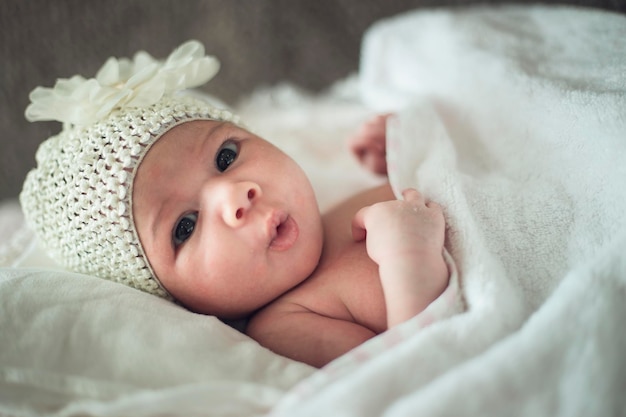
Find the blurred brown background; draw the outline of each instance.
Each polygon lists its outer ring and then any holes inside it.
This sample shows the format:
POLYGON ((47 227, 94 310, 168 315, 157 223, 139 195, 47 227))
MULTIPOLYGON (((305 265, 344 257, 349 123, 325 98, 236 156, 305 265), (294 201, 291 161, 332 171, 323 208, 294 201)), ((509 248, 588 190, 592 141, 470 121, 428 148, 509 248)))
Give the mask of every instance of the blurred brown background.
MULTIPOLYGON (((137 50, 144 49, 157 58, 165 58, 176 46, 189 39, 198 39, 204 43, 208 53, 218 56, 222 64, 220 74, 204 88, 231 104, 257 87, 288 81, 312 91, 318 91, 335 81, 357 71, 361 35, 376 20, 418 7, 465 6, 472 4, 497 4, 503 1, 442 0, 132 0, 85 1, 81 0, 3 0, 0 4, 0 78, 0 200, 17 196, 26 173, 34 164, 34 153, 40 142, 60 129, 59 123, 28 123, 22 114, 28 103, 28 93, 38 85, 52 87, 57 77, 67 78, 77 73, 91 78, 109 56, 132 56, 137 50)), ((626 0, 569 0, 565 1, 542 1, 551 4, 566 4, 597 8, 626 13, 626 0)))

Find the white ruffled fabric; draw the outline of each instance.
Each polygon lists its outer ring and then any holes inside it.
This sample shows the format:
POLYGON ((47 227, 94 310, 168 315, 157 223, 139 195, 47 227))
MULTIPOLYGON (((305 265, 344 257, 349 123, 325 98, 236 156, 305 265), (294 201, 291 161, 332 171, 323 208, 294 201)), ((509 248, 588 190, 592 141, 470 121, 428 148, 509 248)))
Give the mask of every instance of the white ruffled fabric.
POLYGON ((38 87, 32 91, 29 97, 31 102, 24 113, 29 121, 40 121, 55 120, 71 125, 86 126, 103 119, 116 108, 131 107, 147 107, 160 101, 165 95, 202 85, 212 79, 219 70, 219 61, 214 57, 205 55, 204 47, 200 42, 191 40, 185 43, 172 52, 164 62, 160 62, 144 51, 137 52, 132 61, 126 58, 109 58, 94 78, 86 79, 79 75, 66 79, 59 79, 53 88, 38 87))

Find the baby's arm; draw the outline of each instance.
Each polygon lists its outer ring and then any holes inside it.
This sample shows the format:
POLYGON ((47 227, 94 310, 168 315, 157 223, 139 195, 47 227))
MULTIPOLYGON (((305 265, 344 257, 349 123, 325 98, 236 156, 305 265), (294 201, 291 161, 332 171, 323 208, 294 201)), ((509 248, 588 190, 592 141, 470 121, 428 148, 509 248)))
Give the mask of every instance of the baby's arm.
POLYGON ((422 195, 413 188, 403 191, 404 200, 395 200, 378 203, 361 209, 355 216, 353 222, 353 236, 356 241, 366 239, 366 245, 369 257, 378 264, 387 310, 387 322, 389 328, 405 321, 421 312, 444 291, 448 283, 449 273, 443 255, 445 224, 441 207, 433 202, 426 202, 422 195))
POLYGON ((364 123, 352 136, 348 138, 348 145, 350 149, 364 167, 377 174, 383 175, 387 175, 386 152, 386 124, 388 117, 392 114, 383 114, 374 117, 364 123))
POLYGON ((279 354, 308 364, 319 368, 375 336, 374 332, 358 324, 321 315, 295 304, 284 303, 262 310, 253 316, 246 330, 247 334, 265 347, 279 354))

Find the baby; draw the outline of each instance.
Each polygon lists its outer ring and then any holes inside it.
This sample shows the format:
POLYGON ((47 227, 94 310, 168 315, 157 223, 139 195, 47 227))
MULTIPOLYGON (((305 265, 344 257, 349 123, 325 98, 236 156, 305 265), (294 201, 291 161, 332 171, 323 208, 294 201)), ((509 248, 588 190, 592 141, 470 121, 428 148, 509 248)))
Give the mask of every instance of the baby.
MULTIPOLYGON (((193 40, 176 49, 163 64, 141 51, 132 61, 109 59, 93 80, 78 76, 57 82, 54 89, 35 88, 26 115, 29 120, 58 120, 65 123, 62 132, 44 142, 37 153, 38 166, 28 174, 20 197, 26 217, 54 259, 60 260, 70 269, 119 282, 178 303, 195 312, 227 319, 250 318, 245 333, 276 353, 320 367, 372 337, 418 314, 442 293, 448 284, 451 264, 444 256, 444 219, 441 208, 412 189, 403 191, 403 200, 396 200, 388 184, 356 195, 321 216, 311 184, 300 167, 281 150, 247 130, 231 112, 178 92, 204 83, 214 76, 218 68, 216 59, 204 55, 204 47, 193 40)), ((384 116, 365 126, 353 139, 353 149, 366 166, 384 174, 384 116)))

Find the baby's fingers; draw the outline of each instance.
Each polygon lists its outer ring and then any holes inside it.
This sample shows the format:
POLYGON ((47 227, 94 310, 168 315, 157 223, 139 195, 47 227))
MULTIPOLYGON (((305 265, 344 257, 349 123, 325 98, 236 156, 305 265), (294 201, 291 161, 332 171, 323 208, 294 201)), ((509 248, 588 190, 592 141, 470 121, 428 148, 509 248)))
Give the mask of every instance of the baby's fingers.
POLYGON ((412 188, 408 188, 402 191, 402 193, 403 199, 408 202, 423 203, 425 203, 425 200, 421 193, 416 190, 417 189, 412 188))
POLYGON ((417 207, 424 206, 434 212, 442 213, 443 211, 442 207, 437 203, 431 200, 427 200, 421 193, 416 190, 412 188, 408 188, 403 191, 402 194, 405 202, 414 203, 417 207))
POLYGON ((356 213, 352 220, 352 232, 353 240, 357 242, 361 241, 366 239, 366 230, 364 222, 364 216, 366 211, 369 207, 363 207, 356 213))
POLYGON ((370 171, 377 174, 383 175, 387 173, 386 156, 384 146, 381 148, 375 143, 368 142, 368 143, 351 142, 349 145, 352 152, 363 166, 370 171))
POLYGON ((433 201, 427 201, 425 204, 427 207, 433 209, 437 211, 443 211, 441 205, 433 201))

